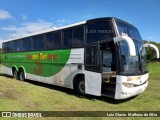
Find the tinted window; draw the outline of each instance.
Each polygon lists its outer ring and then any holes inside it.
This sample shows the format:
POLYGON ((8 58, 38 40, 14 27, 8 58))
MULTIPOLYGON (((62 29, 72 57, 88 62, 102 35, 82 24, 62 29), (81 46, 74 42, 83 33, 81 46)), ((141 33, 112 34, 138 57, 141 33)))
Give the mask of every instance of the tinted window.
POLYGON ((57 31, 55 32, 54 33, 53 46, 55 48, 59 48, 61 45, 61 31, 57 31))
POLYGON ((84 42, 83 43, 84 37, 84 26, 78 26, 80 27, 76 27, 74 28, 73 37, 73 43, 72 43, 74 47, 82 46, 84 42))
POLYGON ((14 42, 12 41, 10 42, 8 42, 7 45, 7 52, 13 52, 14 42))
POLYGON ((32 37, 33 50, 40 50, 44 49, 44 35, 43 34, 41 35, 37 35, 32 37))
POLYGON ((14 41, 14 51, 20 51, 21 49, 21 40, 18 40, 14 41))
POLYGON ((63 47, 71 47, 72 45, 72 31, 74 30, 70 29, 66 29, 68 30, 64 30, 63 33, 63 47))
POLYGON ((2 43, 2 52, 5 52, 5 43, 2 43))
POLYGON ((7 52, 7 43, 3 43, 2 50, 3 48, 3 52, 7 52))
POLYGON ((99 71, 100 67, 99 66, 99 59, 98 46, 96 45, 92 45, 94 46, 87 46, 86 49, 86 55, 84 56, 86 56, 85 60, 86 58, 85 69, 87 69, 93 71, 99 71))
POLYGON ((90 23, 87 25, 87 31, 86 29, 87 35, 87 43, 93 43, 98 41, 105 40, 109 38, 113 38, 114 34, 112 29, 111 22, 107 21, 102 21, 98 22, 90 23))
POLYGON ((31 49, 31 37, 26 38, 22 39, 22 51, 30 51, 31 49))
POLYGON ((7 41, 6 48, 6 52, 9 52, 9 43, 7 41))
POLYGON ((44 35, 42 34, 40 35, 39 36, 38 49, 40 50, 44 49, 44 35))
POLYGON ((129 24, 116 20, 117 27, 120 35, 123 36, 128 36, 132 38, 132 39, 141 40, 142 40, 142 39, 140 35, 138 30, 136 30, 138 29, 133 26, 129 24))
POLYGON ((52 33, 47 33, 46 36, 45 41, 46 47, 47 49, 51 49, 52 48, 53 38, 53 33, 51 32, 52 33))
POLYGON ((38 48, 38 40, 39 42, 38 38, 39 40, 38 34, 37 36, 33 36, 32 38, 33 50, 37 50, 38 48))
POLYGON ((98 47, 97 46, 93 46, 91 47, 87 47, 86 50, 87 48, 86 53, 86 65, 88 65, 93 66, 98 65, 98 47))

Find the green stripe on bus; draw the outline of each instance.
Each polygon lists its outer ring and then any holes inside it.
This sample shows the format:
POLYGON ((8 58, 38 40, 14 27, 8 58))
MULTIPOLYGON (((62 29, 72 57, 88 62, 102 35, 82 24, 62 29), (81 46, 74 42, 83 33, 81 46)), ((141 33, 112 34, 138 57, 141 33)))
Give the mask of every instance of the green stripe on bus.
POLYGON ((71 49, 68 49, 64 50, 53 50, 33 52, 27 52, 9 53, 3 54, 2 59, 2 64, 5 66, 12 68, 13 65, 17 66, 18 68, 22 66, 25 68, 26 73, 34 74, 39 76, 48 77, 49 77, 56 74, 57 73, 62 70, 62 69, 66 64, 68 60, 70 55, 71 49))

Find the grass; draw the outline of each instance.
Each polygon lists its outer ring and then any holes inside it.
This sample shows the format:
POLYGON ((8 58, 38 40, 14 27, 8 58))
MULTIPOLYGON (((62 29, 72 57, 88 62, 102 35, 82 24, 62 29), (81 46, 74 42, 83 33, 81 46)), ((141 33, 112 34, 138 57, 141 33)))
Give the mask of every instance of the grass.
MULTIPOLYGON (((26 82, 15 80, 8 76, 4 76, 3 74, 0 74, 0 111, 160 111, 160 93, 159 95, 160 87, 160 76, 159 72, 160 68, 160 63, 150 63, 148 67, 150 75, 149 80, 149 84, 148 88, 145 92, 141 94, 136 97, 124 100, 116 100, 104 97, 94 97, 96 96, 81 97, 77 96, 72 90, 45 84, 31 81, 24 81, 26 82)), ((128 120, 128 118, 120 118, 116 117, 118 118, 113 118, 118 120, 121 119, 125 120, 126 119, 128 120)), ((92 118, 88 117, 87 119, 106 119, 104 118, 92 118)), ((134 117, 129 119, 140 119, 134 117)), ((83 118, 73 118, 76 119, 85 119, 83 118)), ((46 118, 48 119, 53 119, 51 118, 46 118)), ((60 118, 55 118, 58 119, 62 119, 60 118)), ((74 119, 72 118, 67 118, 70 119, 74 119)), ((107 118, 110 119, 114 119, 112 118, 107 118)), ((151 119, 153 118, 149 118, 147 119, 151 119)), ((153 119, 157 119, 159 118, 155 118, 153 119)))

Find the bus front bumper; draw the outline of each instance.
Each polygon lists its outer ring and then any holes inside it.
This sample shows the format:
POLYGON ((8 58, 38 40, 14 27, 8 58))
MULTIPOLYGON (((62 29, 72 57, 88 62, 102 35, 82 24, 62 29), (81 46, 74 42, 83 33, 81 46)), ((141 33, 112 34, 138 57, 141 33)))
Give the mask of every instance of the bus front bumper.
POLYGON ((116 85, 116 90, 115 99, 125 99, 130 97, 135 96, 143 92, 147 89, 148 83, 148 81, 144 81, 146 82, 142 85, 131 88, 128 88, 119 83, 116 85))

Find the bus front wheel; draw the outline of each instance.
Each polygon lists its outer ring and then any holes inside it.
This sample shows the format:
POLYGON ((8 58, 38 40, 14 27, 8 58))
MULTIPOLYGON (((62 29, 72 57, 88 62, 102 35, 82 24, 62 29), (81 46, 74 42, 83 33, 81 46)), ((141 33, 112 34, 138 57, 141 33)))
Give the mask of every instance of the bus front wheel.
POLYGON ((21 69, 19 73, 19 80, 24 81, 25 79, 25 75, 23 70, 21 69))
POLYGON ((79 77, 76 83, 76 92, 81 95, 85 95, 85 83, 84 76, 80 76, 82 77, 79 77))

